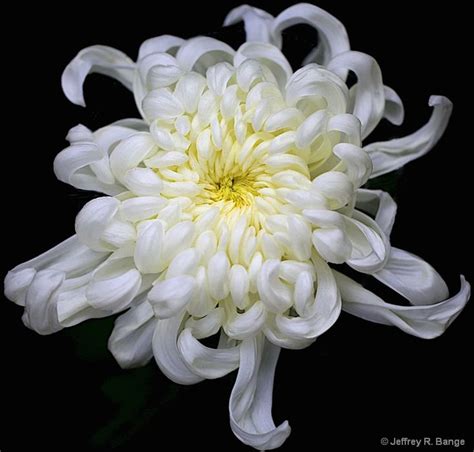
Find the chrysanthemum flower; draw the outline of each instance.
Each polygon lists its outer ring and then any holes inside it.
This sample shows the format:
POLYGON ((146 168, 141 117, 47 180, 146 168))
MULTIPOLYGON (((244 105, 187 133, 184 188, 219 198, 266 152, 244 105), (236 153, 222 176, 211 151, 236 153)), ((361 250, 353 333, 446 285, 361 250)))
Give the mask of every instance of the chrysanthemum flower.
POLYGON ((341 309, 374 322, 397 326, 406 332, 426 339, 440 335, 463 308, 469 297, 470 286, 462 277, 460 291, 450 298, 445 282, 431 266, 418 257, 390 246, 389 238, 397 206, 387 193, 362 188, 368 179, 393 170, 431 150, 444 131, 451 112, 451 102, 443 96, 431 96, 432 117, 423 128, 404 138, 361 146, 383 117, 398 125, 403 121, 403 105, 394 91, 383 85, 380 67, 372 57, 351 50, 343 24, 313 5, 301 4, 288 9, 275 18, 261 10, 242 5, 227 16, 226 25, 244 20, 248 41, 235 51, 225 43, 204 36, 185 41, 172 35, 153 38, 142 44, 136 64, 118 50, 98 45, 82 50, 66 68, 62 81, 67 98, 83 106, 82 83, 89 72, 108 74, 132 89, 143 120, 123 120, 93 132, 80 124, 69 131, 70 146, 57 155, 54 165, 57 178, 76 187, 105 194, 88 202, 76 218, 76 235, 38 257, 13 269, 5 280, 5 292, 12 301, 25 307, 23 321, 40 334, 49 334, 82 321, 127 311, 117 319, 108 347, 122 368, 145 365, 153 356, 163 372, 174 381, 186 385, 238 371, 229 406, 231 429, 240 440, 260 450, 279 447, 291 432, 287 421, 276 427, 271 418, 272 383, 280 348, 298 349, 309 345, 336 322, 341 309), (321 42, 295 73, 280 50, 282 30, 301 21, 317 28, 321 42), (354 270, 372 276, 406 298, 411 306, 391 305, 336 269, 330 264, 345 264, 354 270), (200 339, 220 335, 217 348, 207 347, 200 339), (344 82, 350 70, 358 81, 350 90, 344 82))

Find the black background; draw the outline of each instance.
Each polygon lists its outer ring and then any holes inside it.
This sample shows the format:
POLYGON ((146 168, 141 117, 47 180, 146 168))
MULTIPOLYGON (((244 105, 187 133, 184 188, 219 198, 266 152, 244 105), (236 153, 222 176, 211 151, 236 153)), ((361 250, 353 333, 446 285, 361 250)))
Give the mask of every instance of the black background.
MULTIPOLYGON (((11 22, 15 31, 5 37, 3 108, 2 148, 3 272, 45 250, 72 234, 75 215, 90 196, 56 181, 52 169, 53 158, 66 144, 64 138, 69 128, 80 122, 94 129, 121 118, 137 116, 131 94, 117 83, 96 74, 85 82, 86 110, 68 103, 60 89, 60 76, 64 67, 81 48, 100 43, 121 49, 135 59, 140 43, 147 38, 166 33, 188 37, 206 33, 237 44, 243 36, 241 26, 223 32, 219 27, 227 11, 239 3, 214 1, 184 2, 115 2, 92 5, 76 2, 57 7, 15 5, 3 19, 11 22)), ((48 337, 41 337, 22 326, 20 308, 5 300, 1 305, 2 421, 0 429, 0 449, 5 452, 16 450, 66 449, 97 450, 139 450, 147 446, 157 450, 203 448, 209 451, 247 449, 234 438, 228 425, 227 404, 234 376, 183 388, 167 381, 153 363, 142 370, 121 371, 105 348, 113 320, 92 321, 48 337)), ((443 337, 430 341, 414 338, 393 328, 373 324, 343 314, 335 326, 307 350, 281 353, 274 393, 274 418, 278 422, 288 418, 294 431, 281 451, 381 450, 380 437, 425 437, 465 438, 469 445, 455 450, 473 450, 472 425, 472 306, 468 306, 443 337)), ((379 3, 322 1, 317 3, 345 23, 353 48, 373 55, 381 65, 385 83, 396 89, 406 104, 406 122, 399 129, 383 123, 374 138, 389 138, 408 133, 423 125, 431 113, 427 103, 430 94, 444 94, 452 99, 455 106, 450 127, 433 152, 409 165, 398 175, 397 194, 399 212, 391 243, 423 256, 445 276, 453 292, 459 289, 458 274, 471 275, 472 228, 468 215, 472 209, 472 79, 464 59, 469 58, 467 12, 433 3, 427 11, 411 9, 412 2, 379 3)), ((285 49, 296 66, 315 36, 303 26, 287 32, 285 49)), ((275 14, 294 2, 253 2, 275 14)))

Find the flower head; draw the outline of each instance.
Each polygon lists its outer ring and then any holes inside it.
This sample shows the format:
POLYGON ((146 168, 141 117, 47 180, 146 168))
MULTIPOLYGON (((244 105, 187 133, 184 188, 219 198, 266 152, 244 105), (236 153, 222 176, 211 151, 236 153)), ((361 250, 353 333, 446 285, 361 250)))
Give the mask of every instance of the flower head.
POLYGON ((469 284, 462 278, 461 291, 449 299, 447 285, 430 265, 413 255, 390 246, 389 238, 397 206, 387 193, 362 188, 369 178, 386 173, 429 151, 445 130, 452 104, 444 97, 432 96, 433 116, 423 128, 408 137, 361 147, 363 141, 384 117, 397 125, 403 121, 403 105, 394 91, 383 85, 380 67, 371 56, 351 51, 343 24, 313 5, 297 4, 274 18, 261 10, 242 5, 227 16, 226 24, 244 20, 248 41, 235 51, 225 43, 201 36, 187 41, 171 36, 156 37, 142 44, 136 64, 119 51, 99 45, 82 50, 63 73, 63 89, 70 100, 83 105, 82 84, 88 72, 97 71, 114 77, 132 89, 143 120, 123 120, 93 132, 80 125, 69 131, 70 145, 55 158, 56 177, 79 188, 106 194, 87 203, 76 218, 76 235, 40 256, 13 269, 5 279, 6 296, 25 307, 24 324, 44 335, 89 319, 128 310, 117 319, 108 347, 122 367, 144 366, 153 356, 163 372, 175 382, 189 384, 220 377, 239 368, 229 406, 232 431, 245 443, 259 449, 273 449, 282 444, 291 431, 286 421, 276 428, 271 418, 271 390, 279 349, 306 347, 335 323, 342 309, 372 321, 395 325, 408 333, 429 339, 442 333, 469 300, 469 284), (280 50, 282 29, 303 21, 318 29, 322 42, 295 73, 280 50), (369 274, 407 298, 411 306, 390 305, 330 265, 344 263, 358 272, 369 274), (199 340, 220 334, 218 348, 207 347, 199 340), (349 71, 355 72, 358 81, 350 90, 344 82, 349 71))

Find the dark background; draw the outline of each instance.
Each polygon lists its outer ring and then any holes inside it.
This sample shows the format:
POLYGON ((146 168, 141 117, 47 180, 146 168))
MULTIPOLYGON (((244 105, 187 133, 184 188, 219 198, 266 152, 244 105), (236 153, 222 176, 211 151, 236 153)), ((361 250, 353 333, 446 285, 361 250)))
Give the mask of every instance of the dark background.
MULTIPOLYGON (((98 4, 72 3, 52 9, 41 4, 31 7, 18 4, 3 19, 11 22, 15 31, 5 37, 4 74, 7 78, 2 90, 4 120, 3 131, 3 272, 47 249, 72 234, 75 215, 90 196, 56 181, 52 169, 53 158, 66 144, 64 138, 69 128, 81 122, 93 130, 117 119, 136 116, 132 95, 116 82, 94 74, 85 83, 86 110, 68 103, 60 90, 60 74, 78 50, 97 43, 119 48, 135 58, 141 41, 164 32, 188 37, 207 33, 237 45, 244 35, 239 25, 223 32, 219 27, 227 11, 239 3, 210 1, 188 2, 142 2, 98 4)), ((23 327, 20 308, 5 300, 1 304, 2 418, 0 426, 0 449, 4 452, 15 450, 139 450, 147 446, 157 450, 203 448, 209 451, 247 449, 235 439, 228 425, 227 404, 235 375, 185 388, 169 382, 152 363, 141 370, 121 371, 105 347, 114 319, 95 320, 44 338, 23 327)), ((380 437, 438 437, 466 439, 468 446, 455 450, 473 450, 472 425, 472 306, 468 306, 443 337, 430 341, 420 340, 393 328, 372 324, 343 313, 335 326, 307 350, 281 353, 274 393, 274 421, 289 420, 294 431, 281 451, 381 450, 380 437)), ((385 183, 395 189, 400 208, 391 243, 423 256, 445 276, 453 292, 458 290, 460 272, 471 278, 472 227, 467 215, 472 209, 472 80, 463 58, 469 58, 467 11, 434 3, 426 10, 411 9, 412 2, 395 2, 374 7, 374 2, 339 2, 321 1, 317 3, 345 23, 353 48, 374 56, 381 66, 385 83, 398 90, 407 110, 404 126, 396 128, 384 123, 375 139, 405 135, 425 123, 431 112, 427 104, 429 94, 446 94, 456 105, 448 131, 431 154, 414 162, 385 183)), ((296 67, 316 36, 303 26, 285 33, 286 50, 296 67)), ((253 2, 275 14, 294 2, 253 2)))

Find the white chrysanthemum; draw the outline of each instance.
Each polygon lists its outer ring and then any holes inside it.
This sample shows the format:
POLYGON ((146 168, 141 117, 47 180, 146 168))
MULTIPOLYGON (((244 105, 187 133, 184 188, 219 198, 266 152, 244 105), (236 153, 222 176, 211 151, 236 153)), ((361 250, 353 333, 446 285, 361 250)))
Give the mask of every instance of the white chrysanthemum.
POLYGON ((71 145, 54 160, 57 178, 82 189, 93 190, 108 195, 89 201, 76 218, 76 235, 46 253, 11 270, 5 281, 6 296, 24 307, 24 324, 44 335, 89 319, 128 310, 117 321, 108 346, 122 368, 143 365, 154 356, 163 373, 176 382, 190 384, 239 370, 229 405, 232 430, 243 442, 261 450, 279 447, 291 431, 287 422, 275 427, 271 418, 271 386, 280 347, 302 349, 336 322, 341 309, 372 321, 395 325, 407 332, 427 339, 440 335, 461 310, 469 297, 469 285, 462 279, 461 292, 449 299, 446 284, 431 266, 412 254, 390 247, 389 237, 397 206, 387 193, 360 188, 369 178, 386 173, 427 152, 442 135, 452 109, 448 99, 436 95, 429 100, 435 111, 427 125, 409 137, 361 147, 362 141, 384 116, 397 125, 403 120, 403 106, 394 91, 384 85, 376 60, 364 54, 350 51, 345 29, 336 19, 316 7, 302 4, 289 8, 276 18, 245 5, 230 12, 226 25, 244 19, 248 41, 236 51, 216 39, 200 37, 186 41, 167 35, 144 42, 136 64, 118 50, 97 46, 83 50, 63 72, 64 93, 75 103, 83 104, 82 82, 90 71, 111 75, 132 89, 144 120, 123 120, 92 133, 84 126, 73 127, 68 136, 71 145), (301 21, 317 27, 322 43, 307 59, 307 64, 294 73, 280 49, 282 30, 301 21), (392 306, 329 266, 345 263, 356 271, 370 274, 408 299, 412 306, 392 306), (218 348, 204 346, 199 340, 220 333, 218 348), (349 91, 344 80, 350 70, 359 80, 349 91))

